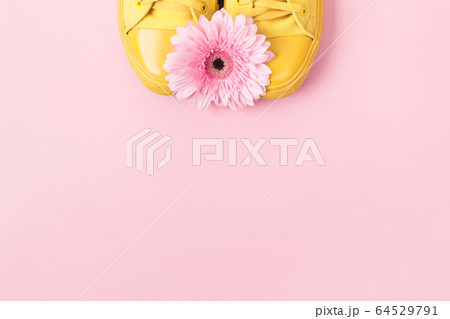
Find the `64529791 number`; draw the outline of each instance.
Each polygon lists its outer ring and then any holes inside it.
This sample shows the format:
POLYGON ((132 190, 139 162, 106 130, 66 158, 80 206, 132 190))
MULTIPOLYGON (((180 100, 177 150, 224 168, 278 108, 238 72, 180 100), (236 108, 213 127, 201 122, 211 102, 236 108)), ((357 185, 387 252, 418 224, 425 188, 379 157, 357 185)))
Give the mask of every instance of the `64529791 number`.
POLYGON ((431 316, 436 316, 438 315, 436 306, 431 306, 433 307, 427 306, 377 306, 375 311, 376 315, 397 316, 420 316, 418 315, 426 316, 430 315, 431 316))

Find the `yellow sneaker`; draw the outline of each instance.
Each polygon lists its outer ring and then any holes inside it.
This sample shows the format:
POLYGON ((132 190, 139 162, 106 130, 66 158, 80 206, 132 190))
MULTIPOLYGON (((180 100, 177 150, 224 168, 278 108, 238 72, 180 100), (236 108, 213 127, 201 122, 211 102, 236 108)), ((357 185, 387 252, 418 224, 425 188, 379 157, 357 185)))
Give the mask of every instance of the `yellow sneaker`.
POLYGON ((323 0, 225 0, 225 8, 231 15, 235 16, 241 13, 254 18, 254 22, 258 27, 258 33, 266 35, 267 39, 271 44, 269 50, 275 54, 275 58, 267 64, 273 72, 270 78, 271 82, 267 88, 267 94, 262 98, 271 99, 276 99, 287 96, 293 93, 302 85, 308 74, 319 46, 323 22, 323 0))
POLYGON ((172 51, 170 38, 176 34, 176 28, 181 26, 185 27, 187 22, 197 23, 198 17, 204 14, 209 20, 218 8, 217 0, 118 0, 118 18, 119 30, 125 52, 134 71, 146 87, 159 94, 167 95, 172 94, 168 86, 168 82, 164 79, 167 75, 163 68, 166 59, 166 55, 172 51))

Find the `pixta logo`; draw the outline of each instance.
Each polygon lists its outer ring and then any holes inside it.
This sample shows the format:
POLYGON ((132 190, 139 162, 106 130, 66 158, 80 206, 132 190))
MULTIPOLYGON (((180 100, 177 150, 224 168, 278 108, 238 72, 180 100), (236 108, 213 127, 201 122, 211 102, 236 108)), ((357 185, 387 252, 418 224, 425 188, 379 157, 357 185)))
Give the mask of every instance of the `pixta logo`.
POLYGON ((155 165, 158 170, 169 164, 172 158, 172 147, 165 145, 173 138, 169 136, 165 136, 161 133, 156 131, 152 132, 150 129, 146 128, 128 139, 126 143, 127 166, 131 168, 135 167, 138 171, 143 172, 145 167, 146 173, 151 176, 153 176, 155 172, 155 165), (165 146, 163 158, 156 160, 160 155, 158 151, 165 146))
MULTIPOLYGON (((270 163, 273 165, 286 166, 290 165, 297 166, 301 166, 306 162, 312 162, 319 166, 326 166, 325 161, 314 140, 310 138, 304 140, 300 142, 295 138, 261 138, 254 141, 248 138, 242 138, 238 139, 234 138, 229 139, 213 138, 192 138, 192 166, 200 166, 209 161, 219 161, 228 166, 248 166, 252 163, 259 166, 265 166, 270 165, 261 152, 264 148, 268 148, 264 154, 277 152, 279 159, 277 163, 270 163), (290 152, 295 152, 295 161, 289 162, 290 152)), ((172 147, 168 144, 173 138, 159 132, 148 129, 144 129, 127 140, 126 145, 126 152, 127 156, 126 165, 141 172, 145 171, 148 175, 153 176, 156 170, 163 168, 171 162, 172 158, 172 147)))

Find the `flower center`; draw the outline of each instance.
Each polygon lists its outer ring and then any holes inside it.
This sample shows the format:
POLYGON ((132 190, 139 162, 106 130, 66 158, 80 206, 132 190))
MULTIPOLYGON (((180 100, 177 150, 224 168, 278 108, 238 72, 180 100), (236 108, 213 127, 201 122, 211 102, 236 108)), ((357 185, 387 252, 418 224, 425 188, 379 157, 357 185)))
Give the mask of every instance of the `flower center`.
POLYGON ((205 68, 207 72, 211 77, 216 78, 227 78, 233 69, 233 61, 231 57, 225 52, 214 52, 206 59, 205 64, 205 68))
POLYGON ((225 65, 224 61, 220 58, 218 58, 213 61, 213 67, 217 70, 221 71, 225 66, 225 65))

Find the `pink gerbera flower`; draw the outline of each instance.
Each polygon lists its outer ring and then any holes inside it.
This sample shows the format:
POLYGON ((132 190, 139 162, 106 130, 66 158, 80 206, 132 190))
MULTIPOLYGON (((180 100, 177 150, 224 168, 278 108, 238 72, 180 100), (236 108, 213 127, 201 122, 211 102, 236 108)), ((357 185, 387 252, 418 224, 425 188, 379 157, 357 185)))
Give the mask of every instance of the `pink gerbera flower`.
POLYGON ((239 15, 234 19, 223 9, 214 14, 210 22, 204 16, 200 16, 198 26, 189 22, 185 28, 177 27, 177 34, 171 38, 173 53, 168 54, 164 68, 169 74, 166 78, 169 82, 169 87, 178 99, 185 100, 190 104, 196 104, 201 109, 205 109, 212 101, 220 106, 228 106, 233 109, 250 105, 254 105, 254 101, 260 98, 266 91, 265 87, 270 83, 269 78, 271 71, 264 63, 270 61, 274 54, 267 50, 271 43, 265 41, 265 36, 257 34, 257 27, 251 18, 239 15))

